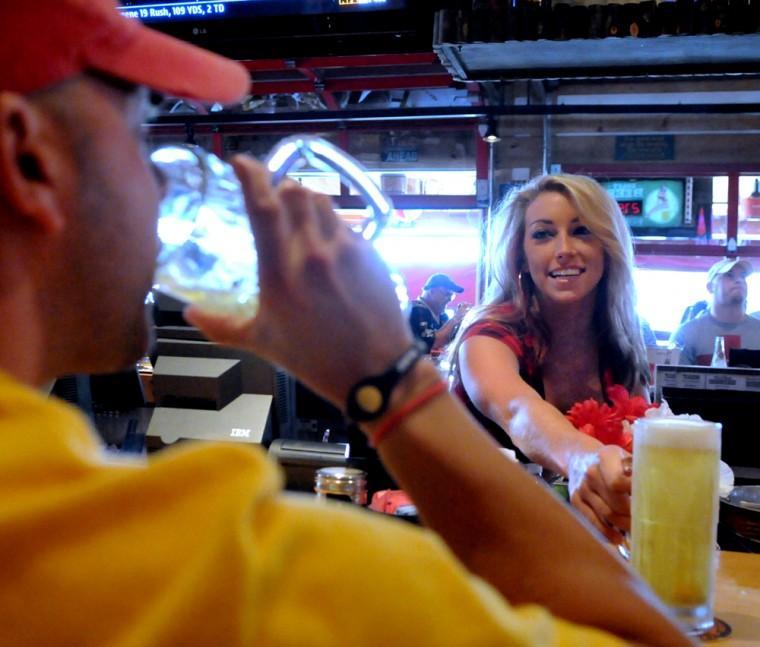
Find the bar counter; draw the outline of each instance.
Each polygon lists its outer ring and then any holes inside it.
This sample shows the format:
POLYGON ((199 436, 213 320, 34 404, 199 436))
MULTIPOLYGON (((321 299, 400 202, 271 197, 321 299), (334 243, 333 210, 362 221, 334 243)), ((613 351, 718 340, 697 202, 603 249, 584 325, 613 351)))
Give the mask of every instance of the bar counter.
POLYGON ((705 643, 731 647, 760 647, 760 554, 719 551, 718 556, 718 563, 715 610, 715 616, 728 624, 731 628, 731 634, 725 638, 709 641, 705 643))

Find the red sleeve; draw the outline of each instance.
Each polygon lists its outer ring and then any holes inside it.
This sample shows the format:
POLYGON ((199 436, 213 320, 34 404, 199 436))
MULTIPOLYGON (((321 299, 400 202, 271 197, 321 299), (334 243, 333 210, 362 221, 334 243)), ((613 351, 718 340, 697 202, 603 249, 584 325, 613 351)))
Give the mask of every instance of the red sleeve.
POLYGON ((463 334, 462 342, 474 336, 485 336, 496 339, 507 346, 514 353, 518 360, 522 358, 524 354, 523 344, 509 326, 501 322, 490 320, 477 321, 467 328, 463 334))

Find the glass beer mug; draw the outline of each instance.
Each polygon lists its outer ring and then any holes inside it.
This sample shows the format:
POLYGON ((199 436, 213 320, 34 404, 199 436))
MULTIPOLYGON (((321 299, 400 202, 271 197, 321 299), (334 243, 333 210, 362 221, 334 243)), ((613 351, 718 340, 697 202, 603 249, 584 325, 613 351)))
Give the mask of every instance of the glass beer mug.
MULTIPOLYGON (((151 154, 151 162, 159 169, 165 180, 165 195, 160 206, 158 233, 161 245, 153 287, 182 301, 197 304, 208 311, 244 317, 254 316, 258 303, 258 279, 256 251, 240 184, 231 166, 198 146, 172 145, 160 148, 151 154)), ((319 137, 293 136, 280 141, 271 152, 266 163, 275 184, 298 166, 307 165, 317 169, 337 172, 342 181, 354 187, 364 199, 371 215, 358 226, 363 237, 372 241, 380 232, 394 211, 391 201, 373 182, 359 163, 340 149, 319 137)))
POLYGON ((715 589, 715 551, 718 516, 721 437, 721 424, 707 421, 676 418, 641 418, 634 423, 631 553, 633 567, 682 623, 689 633, 698 634, 709 630, 713 623, 713 604, 715 589))

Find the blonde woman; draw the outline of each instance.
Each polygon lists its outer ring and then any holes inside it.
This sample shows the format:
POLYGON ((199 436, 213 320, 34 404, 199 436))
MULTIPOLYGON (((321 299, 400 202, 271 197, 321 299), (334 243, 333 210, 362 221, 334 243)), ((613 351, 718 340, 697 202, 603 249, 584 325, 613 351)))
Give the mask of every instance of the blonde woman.
POLYGON ((523 461, 527 459, 568 477, 571 502, 609 541, 620 543, 630 524, 630 462, 628 453, 618 446, 605 446, 593 438, 577 431, 563 415, 575 403, 591 398, 604 402, 608 386, 621 383, 632 395, 646 394, 647 364, 637 316, 632 278, 633 250, 627 227, 615 201, 591 178, 572 175, 539 176, 509 196, 499 209, 506 222, 492 254, 492 278, 487 304, 473 311, 467 318, 452 349, 454 389, 477 418, 502 445, 515 448, 523 461))

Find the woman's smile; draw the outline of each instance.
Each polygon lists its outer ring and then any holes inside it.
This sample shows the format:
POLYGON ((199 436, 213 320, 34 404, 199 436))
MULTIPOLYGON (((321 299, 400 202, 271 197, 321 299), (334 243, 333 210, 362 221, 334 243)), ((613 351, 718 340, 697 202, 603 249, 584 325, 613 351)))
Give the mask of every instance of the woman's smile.
POLYGON ((577 277, 581 275, 586 271, 585 268, 571 267, 573 268, 565 268, 561 269, 553 270, 549 272, 549 276, 555 279, 569 279, 577 277))

